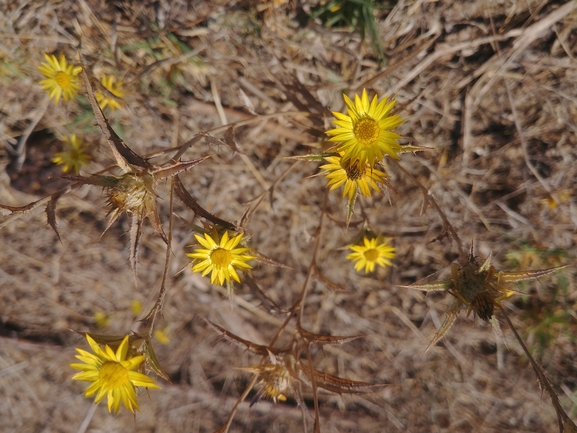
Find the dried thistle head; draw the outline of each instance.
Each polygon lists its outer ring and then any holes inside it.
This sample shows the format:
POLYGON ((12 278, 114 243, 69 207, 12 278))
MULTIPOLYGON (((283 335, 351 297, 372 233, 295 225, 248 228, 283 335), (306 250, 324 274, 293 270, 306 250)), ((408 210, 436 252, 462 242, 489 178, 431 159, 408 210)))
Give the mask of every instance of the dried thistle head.
POLYGON ((460 265, 453 264, 451 268, 451 283, 447 289, 452 294, 465 306, 468 307, 468 315, 473 311, 477 316, 488 322, 493 314, 494 308, 497 305, 503 300, 513 295, 515 291, 510 289, 505 285, 501 283, 499 276, 505 274, 502 272, 496 274, 494 267, 490 264, 491 257, 489 256, 481 266, 477 257, 470 253, 468 261, 460 265))
POLYGON ((424 284, 415 284, 401 287, 413 288, 427 292, 438 291, 447 291, 455 298, 441 327, 437 332, 426 350, 433 346, 442 338, 455 322, 458 312, 464 308, 468 308, 468 315, 473 311, 478 317, 493 324, 498 323, 493 317, 495 307, 500 307, 501 302, 517 292, 509 287, 509 283, 532 280, 548 275, 567 266, 556 267, 547 269, 512 272, 496 271, 491 262, 491 256, 487 257, 483 263, 475 256, 472 246, 468 258, 459 263, 451 265, 451 278, 424 284))
POLYGON ((127 173, 119 177, 115 178, 111 185, 107 187, 106 193, 108 197, 107 201, 110 207, 111 220, 109 225, 117 219, 119 215, 124 212, 141 216, 143 218, 157 213, 156 206, 156 199, 157 195, 154 189, 154 178, 152 174, 146 173, 127 173))
POLYGON ((287 394, 292 394, 292 390, 294 378, 292 372, 291 364, 294 364, 294 359, 290 354, 283 357, 278 357, 269 352, 269 362, 263 365, 244 367, 240 369, 251 372, 259 375, 260 379, 258 384, 259 390, 251 402, 251 406, 257 403, 263 397, 271 398, 276 403, 279 401, 286 401, 287 394))

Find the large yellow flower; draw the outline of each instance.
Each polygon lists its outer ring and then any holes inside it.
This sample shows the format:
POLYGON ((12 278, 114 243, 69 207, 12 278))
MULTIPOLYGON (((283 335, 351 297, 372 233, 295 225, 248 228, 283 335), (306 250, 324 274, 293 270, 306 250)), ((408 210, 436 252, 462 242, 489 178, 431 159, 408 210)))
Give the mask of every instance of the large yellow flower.
POLYGON ((80 88, 78 75, 82 69, 80 66, 69 65, 62 54, 59 61, 55 55, 44 54, 46 62, 41 64, 38 68, 42 74, 47 79, 40 81, 43 90, 47 90, 49 97, 58 103, 63 94, 65 102, 76 97, 80 88))
POLYGON ((386 183, 385 178, 388 177, 386 173, 370 167, 367 163, 362 164, 359 160, 343 160, 342 156, 336 156, 326 157, 325 160, 329 163, 319 167, 325 171, 325 176, 329 181, 328 186, 331 191, 339 187, 344 184, 343 197, 348 196, 349 203, 355 200, 356 195, 359 190, 364 197, 371 197, 371 187, 375 190, 379 190, 378 183, 382 184, 386 183))
POLYGON ((83 145, 83 139, 78 137, 74 133, 69 137, 64 137, 65 146, 62 152, 57 152, 51 161, 59 165, 63 165, 62 170, 65 173, 72 171, 77 175, 82 165, 87 165, 91 157, 86 151, 83 145))
POLYGON ((195 234, 196 240, 205 248, 195 249, 194 253, 187 254, 187 256, 198 260, 192 268, 193 272, 202 272, 202 277, 211 272, 211 283, 216 282, 223 286, 225 281, 230 284, 231 278, 240 283, 240 279, 236 269, 245 270, 253 268, 246 262, 255 258, 249 254, 250 248, 236 248, 243 238, 243 234, 241 233, 231 239, 226 231, 220 240, 216 236, 216 240, 208 234, 204 234, 204 238, 195 234))
POLYGON ((356 262, 354 267, 357 272, 364 268, 366 273, 373 272, 376 264, 384 268, 393 264, 387 259, 393 259, 395 256, 395 248, 390 246, 386 241, 381 241, 380 237, 370 239, 364 236, 363 245, 350 245, 347 247, 353 251, 346 258, 351 261, 356 262))
POLYGON ((126 408, 133 412, 140 410, 135 390, 136 386, 159 389, 153 380, 144 374, 135 371, 144 360, 144 356, 132 356, 127 359, 129 338, 125 337, 115 353, 107 344, 103 350, 87 333, 86 337, 94 354, 85 351, 77 348, 79 354, 75 357, 84 363, 71 364, 71 367, 81 371, 72 377, 72 379, 89 382, 94 382, 85 390, 85 396, 89 397, 96 394, 95 405, 108 396, 108 411, 118 413, 121 401, 126 408))
POLYGON ((112 75, 104 75, 101 80, 102 87, 106 90, 103 92, 100 88, 95 92, 95 96, 101 109, 104 109, 108 105, 112 111, 122 108, 121 102, 117 99, 123 98, 125 95, 122 89, 122 82, 116 83, 116 78, 112 75))
POLYGON ((330 141, 339 143, 335 148, 340 152, 344 152, 343 160, 359 160, 361 164, 368 163, 371 167, 386 154, 399 160, 398 154, 402 147, 395 141, 402 137, 390 130, 402 124, 404 120, 397 115, 388 116, 397 101, 390 101, 385 97, 380 103, 376 94, 370 104, 366 89, 363 89, 362 98, 355 94, 355 103, 347 95, 342 95, 348 108, 348 115, 338 112, 332 114, 338 119, 334 121, 337 128, 327 131, 327 134, 331 136, 330 141))

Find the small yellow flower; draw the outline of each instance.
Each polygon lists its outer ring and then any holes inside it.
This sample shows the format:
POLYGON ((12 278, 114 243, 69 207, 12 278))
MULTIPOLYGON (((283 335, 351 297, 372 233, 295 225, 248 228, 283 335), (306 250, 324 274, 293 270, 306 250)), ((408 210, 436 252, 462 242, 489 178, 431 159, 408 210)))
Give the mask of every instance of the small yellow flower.
POLYGON ((138 317, 138 316, 142 310, 143 306, 141 302, 138 300, 132 300, 131 303, 131 310, 134 318, 138 317))
POLYGON ((95 405, 108 396, 108 410, 117 414, 121 403, 131 411, 140 410, 135 390, 135 386, 158 389, 160 388, 153 380, 144 374, 134 371, 144 362, 144 356, 132 356, 127 359, 129 337, 125 337, 115 353, 107 344, 103 350, 89 335, 85 335, 94 354, 85 351, 77 348, 76 358, 84 363, 70 364, 73 369, 81 370, 71 379, 89 382, 94 382, 85 390, 85 396, 89 397, 96 394, 95 405))
POLYGON ((117 100, 122 98, 126 95, 122 89, 123 83, 121 82, 116 83, 116 78, 112 75, 104 75, 101 80, 101 84, 105 91, 105 92, 99 89, 95 92, 95 96, 100 107, 103 111, 106 106, 109 106, 112 111, 122 108, 121 101, 117 100))
POLYGON ((331 136, 330 141, 339 143, 334 147, 340 152, 344 152, 343 160, 359 160, 361 164, 368 163, 372 168, 385 154, 399 160, 398 154, 402 147, 395 141, 402 137, 390 130, 402 124, 404 120, 397 115, 388 116, 397 101, 390 101, 385 97, 380 103, 376 94, 370 104, 366 89, 363 89, 362 98, 355 94, 355 103, 347 95, 342 95, 348 108, 348 115, 338 112, 332 114, 338 119, 334 121, 337 128, 329 130, 327 134, 331 136))
POLYGON ((78 174, 82 166, 87 165, 91 157, 83 146, 83 139, 78 137, 74 133, 69 137, 64 137, 65 146, 62 152, 57 152, 52 160, 55 164, 63 165, 62 169, 64 173, 72 171, 76 174, 78 174))
POLYGON ((364 237, 364 245, 349 245, 348 248, 355 252, 349 254, 346 258, 351 261, 356 262, 354 267, 356 271, 360 271, 364 267, 366 273, 373 272, 376 264, 384 268, 393 264, 387 259, 393 259, 395 256, 395 248, 390 246, 386 241, 381 242, 380 237, 371 239, 364 237))
POLYGON ((110 317, 104 313, 102 312, 97 312, 95 313, 94 314, 94 319, 96 324, 98 328, 104 329, 108 327, 110 323, 110 317))
POLYGON ((353 202, 359 189, 363 196, 367 197, 371 197, 371 188, 378 191, 380 189, 378 184, 384 184, 387 174, 374 168, 371 168, 367 163, 363 164, 356 160, 343 160, 342 156, 336 156, 326 157, 325 159, 329 164, 319 167, 325 171, 325 176, 329 181, 328 186, 331 191, 339 187, 344 184, 343 197, 348 197, 349 202, 353 202))
POLYGON ((256 258, 248 254, 251 248, 237 248, 243 237, 242 233, 230 239, 226 231, 220 240, 216 236, 216 240, 208 234, 204 234, 204 238, 195 234, 197 240, 205 249, 195 249, 194 253, 187 254, 187 256, 197 260, 192 269, 195 272, 202 272, 202 277, 211 272, 211 283, 217 282, 218 284, 223 285, 225 280, 230 284, 231 278, 240 283, 240 279, 236 269, 245 270, 250 269, 253 267, 245 262, 256 258))
POLYGON ((55 55, 43 54, 47 62, 42 64, 38 67, 41 73, 46 79, 40 81, 43 90, 47 90, 49 97, 58 103, 62 94, 65 102, 76 97, 80 88, 78 75, 82 69, 80 66, 69 65, 62 54, 59 61, 55 55))

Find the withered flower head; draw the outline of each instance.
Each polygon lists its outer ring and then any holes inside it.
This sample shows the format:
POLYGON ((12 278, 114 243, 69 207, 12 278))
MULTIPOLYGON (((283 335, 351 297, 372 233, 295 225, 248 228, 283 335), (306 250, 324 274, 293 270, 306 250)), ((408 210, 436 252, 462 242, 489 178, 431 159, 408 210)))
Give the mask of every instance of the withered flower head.
POLYGON ((110 186, 107 187, 108 203, 111 208, 111 223, 123 212, 132 213, 146 217, 156 212, 156 194, 153 187, 154 179, 152 175, 147 173, 139 174, 131 173, 127 173, 112 180, 110 186))
POLYGON ((565 267, 564 266, 538 270, 531 270, 516 272, 509 272, 497 271, 491 265, 491 255, 481 264, 480 260, 473 253, 472 247, 468 259, 459 264, 452 264, 451 269, 451 278, 424 284, 415 284, 401 287, 413 288, 427 292, 436 291, 446 291, 455 297, 443 323, 426 350, 433 346, 442 338, 455 322, 458 312, 464 308, 468 308, 468 315, 472 311, 479 317, 488 322, 492 321, 495 307, 500 307, 501 302, 517 292, 510 288, 508 283, 532 280, 545 276, 565 267))
POLYGON ((258 385, 260 388, 250 403, 251 406, 258 402, 262 397, 269 397, 276 403, 279 401, 286 401, 286 395, 292 392, 293 378, 290 365, 294 358, 288 354, 283 357, 276 356, 269 352, 269 363, 262 365, 257 365, 249 367, 241 367, 240 370, 250 371, 252 373, 258 374, 260 378, 258 385))

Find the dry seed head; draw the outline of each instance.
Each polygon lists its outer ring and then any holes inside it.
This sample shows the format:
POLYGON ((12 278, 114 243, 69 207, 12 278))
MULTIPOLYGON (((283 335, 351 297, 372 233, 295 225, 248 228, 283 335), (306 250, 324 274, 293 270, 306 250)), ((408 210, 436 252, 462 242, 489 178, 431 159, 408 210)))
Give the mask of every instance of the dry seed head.
POLYGON ((263 396, 271 398, 276 404, 279 401, 286 401, 286 395, 291 392, 295 375, 294 370, 295 359, 292 355, 286 354, 282 357, 273 355, 269 350, 269 361, 267 364, 240 368, 243 370, 257 374, 260 378, 258 384, 260 388, 252 401, 251 406, 257 402, 263 396))
POLYGON ((353 181, 356 181, 360 179, 365 175, 366 169, 366 164, 361 164, 359 160, 349 161, 343 164, 348 178, 353 181))
POLYGON ((494 298, 487 292, 480 292, 471 302, 471 309, 482 319, 488 322, 493 314, 494 310, 495 302, 494 298))
POLYGON ((138 174, 128 173, 119 178, 119 182, 108 189, 108 202, 112 208, 113 218, 124 212, 147 215, 155 211, 155 199, 156 195, 153 188, 153 177, 149 174, 138 174))
POLYGON ((286 399, 286 395, 291 388, 292 378, 287 368, 283 364, 272 365, 274 364, 269 364, 262 367, 261 375, 260 386, 267 396, 271 397, 275 403, 279 400, 284 402, 286 399))
POLYGON ((484 263, 480 265, 477 257, 471 256, 466 263, 457 268, 457 264, 452 266, 452 285, 451 292, 464 304, 469 307, 469 312, 474 311, 482 320, 489 321, 493 313, 495 305, 501 300, 513 292, 500 284, 498 276, 496 276, 494 268, 490 263, 490 257, 488 257, 484 263))

